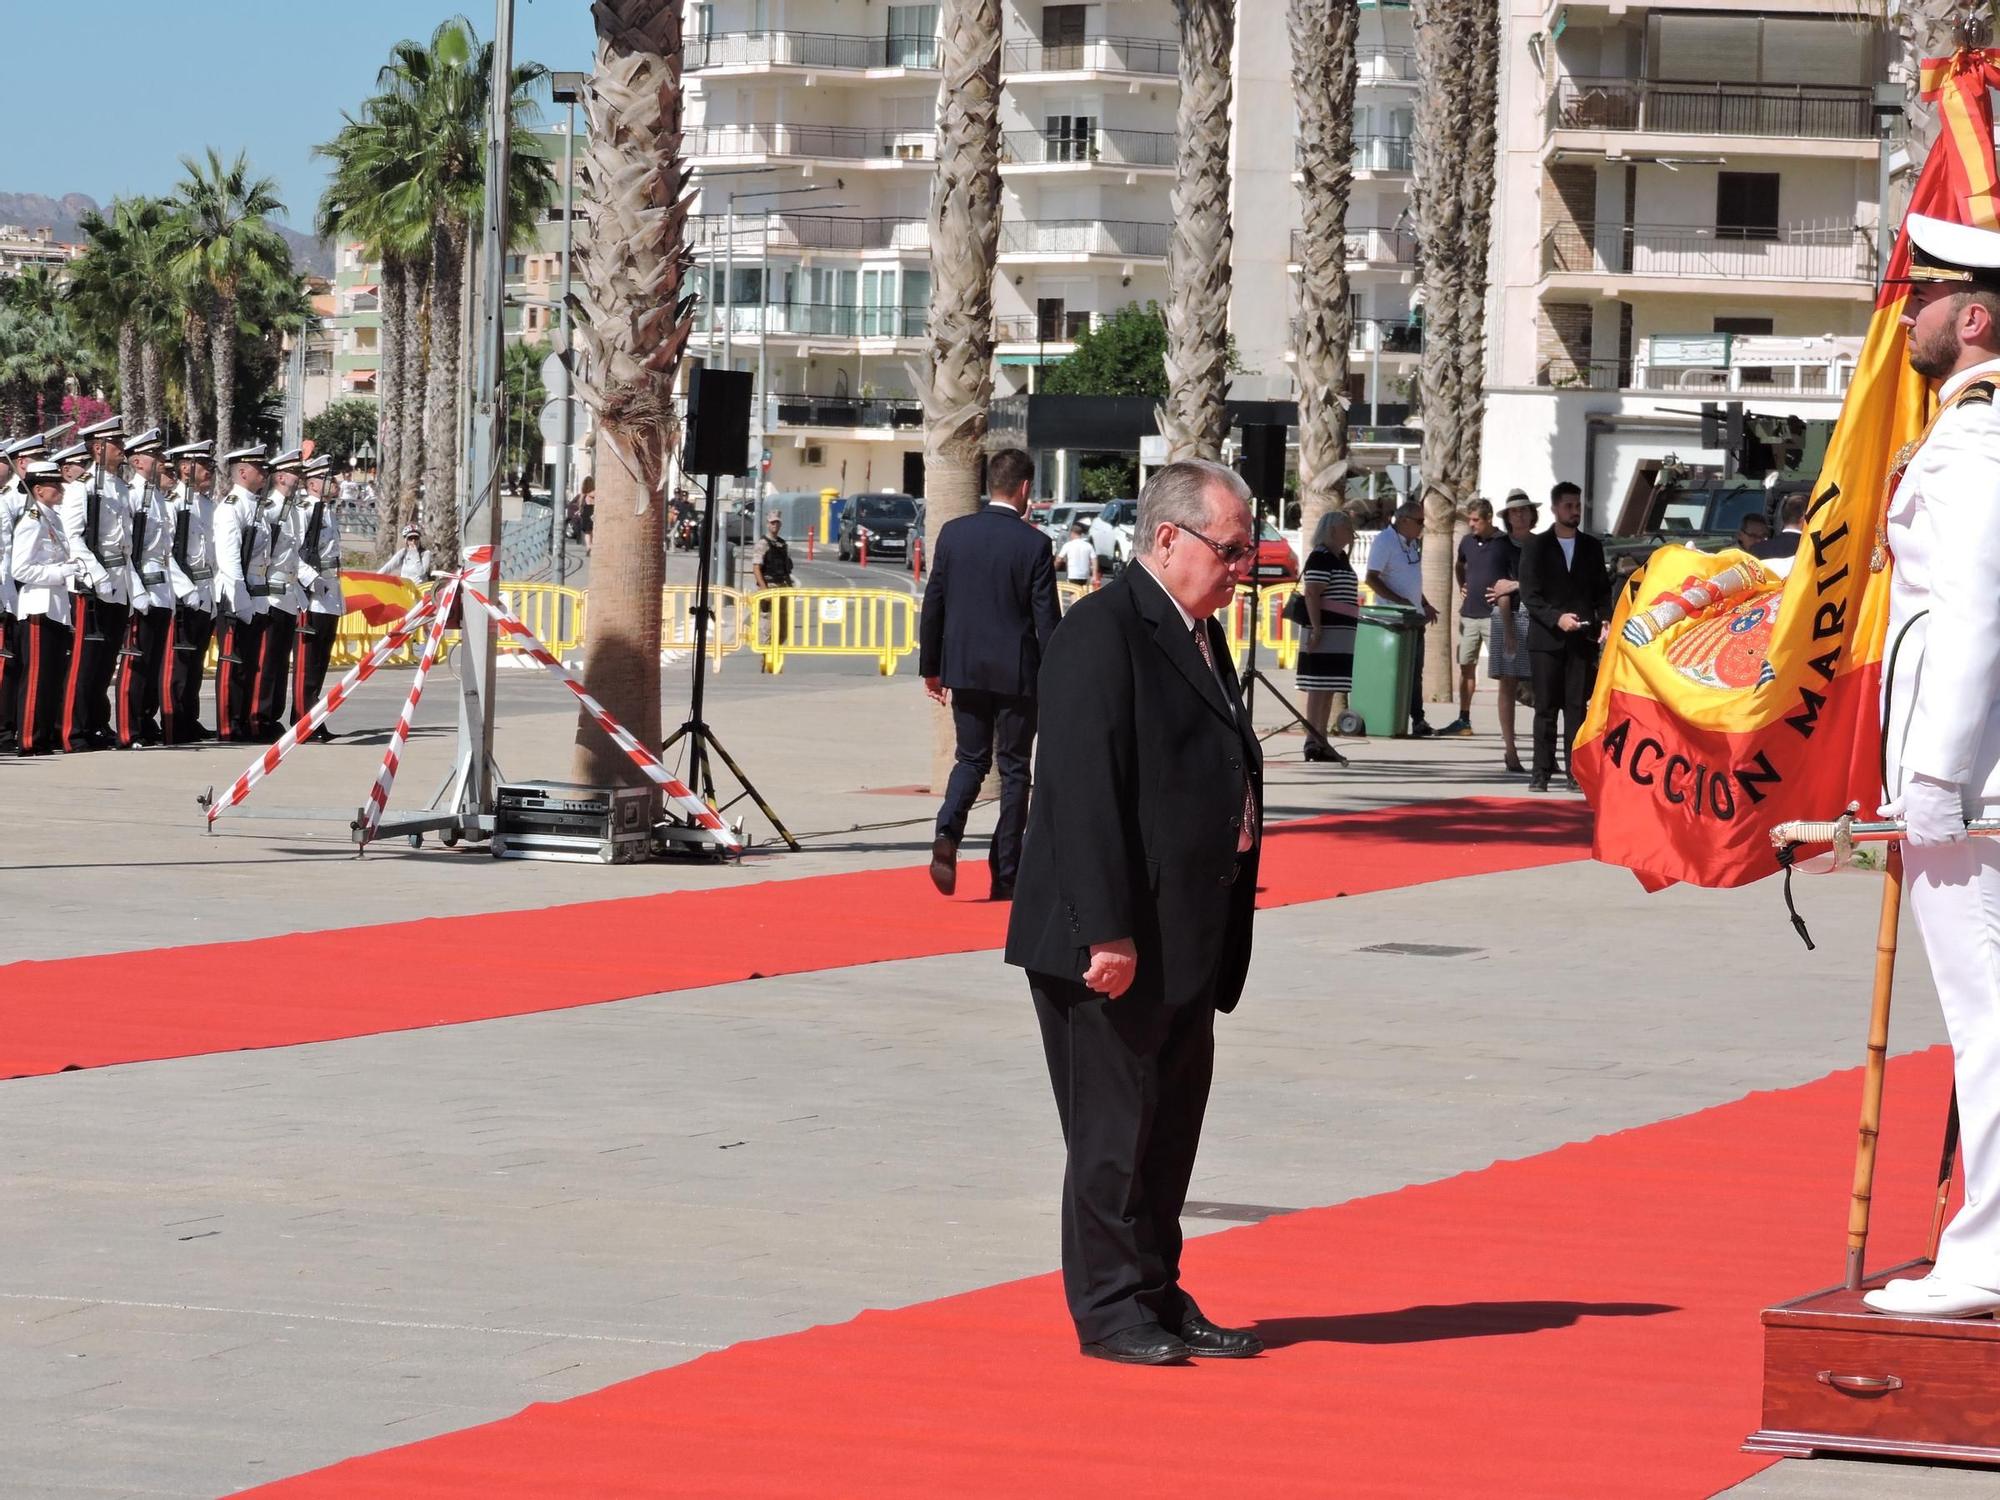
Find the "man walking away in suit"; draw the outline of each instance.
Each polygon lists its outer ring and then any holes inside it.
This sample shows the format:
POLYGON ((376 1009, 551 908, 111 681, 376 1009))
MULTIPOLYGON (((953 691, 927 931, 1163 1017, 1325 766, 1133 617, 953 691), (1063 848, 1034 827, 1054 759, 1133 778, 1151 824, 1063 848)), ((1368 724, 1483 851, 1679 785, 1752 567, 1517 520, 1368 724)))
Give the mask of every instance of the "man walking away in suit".
POLYGON ((1780 510, 1781 530, 1754 548, 1752 554, 1761 560, 1793 560, 1802 541, 1803 526, 1810 499, 1809 492, 1801 491, 1786 497, 1780 510))
POLYGON ((1031 756, 1037 725, 1036 682, 1043 654, 1059 617, 1051 550, 1046 535, 1023 520, 1033 475, 1033 460, 1020 448, 995 452, 988 461, 989 502, 981 510, 953 520, 940 529, 925 588, 920 625, 920 670, 928 696, 951 707, 957 751, 936 824, 930 871, 934 884, 945 896, 955 892, 957 851, 980 788, 997 758, 1001 780, 1000 804, 990 857, 991 899, 1012 899, 1028 811, 1031 756))
POLYGON ((1534 700, 1534 757, 1531 769, 1531 791, 1548 792, 1555 767, 1555 723, 1559 710, 1563 720, 1563 765, 1569 790, 1577 787, 1569 754, 1583 720, 1593 682, 1599 646, 1610 615, 1613 595, 1601 542, 1580 530, 1583 495, 1576 484, 1562 481, 1551 488, 1553 527, 1529 537, 1522 547, 1519 574, 1521 600, 1529 616, 1529 644, 1534 700))
POLYGON ((1248 969, 1260 839, 1261 757, 1223 632, 1213 617, 1252 576, 1257 546, 1247 487, 1231 470, 1202 460, 1164 465, 1141 492, 1135 530, 1136 566, 1072 606, 1053 638, 1039 686, 1050 715, 1004 957, 1027 972, 1068 1155, 1060 1217, 1065 1295, 1084 1355, 1130 1364, 1176 1364, 1190 1357, 1241 1358, 1262 1352, 1254 1333, 1214 1325, 1179 1284, 1183 1212, 1212 1078, 1215 1015, 1235 1007, 1248 969))

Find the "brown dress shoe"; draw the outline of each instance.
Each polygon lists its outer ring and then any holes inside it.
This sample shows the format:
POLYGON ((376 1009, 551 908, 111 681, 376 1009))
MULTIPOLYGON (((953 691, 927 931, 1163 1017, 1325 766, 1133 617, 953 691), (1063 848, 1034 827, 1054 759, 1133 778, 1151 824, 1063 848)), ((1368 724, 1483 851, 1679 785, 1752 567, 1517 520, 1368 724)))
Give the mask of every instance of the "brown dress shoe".
POLYGON ((929 868, 930 878, 941 895, 950 896, 955 893, 957 843, 948 836, 940 834, 933 843, 929 868))

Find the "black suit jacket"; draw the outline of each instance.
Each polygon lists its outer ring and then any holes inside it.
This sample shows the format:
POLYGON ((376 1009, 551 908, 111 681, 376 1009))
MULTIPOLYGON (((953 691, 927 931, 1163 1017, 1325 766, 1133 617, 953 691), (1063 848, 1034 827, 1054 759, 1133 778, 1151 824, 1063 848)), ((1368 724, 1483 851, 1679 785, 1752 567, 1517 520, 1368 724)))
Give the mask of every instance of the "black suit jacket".
POLYGON ((1614 593, 1601 541, 1580 531, 1576 537, 1573 564, 1566 564, 1559 542, 1552 529, 1533 534, 1522 543, 1518 574, 1521 600, 1530 618, 1528 645, 1531 650, 1561 651, 1574 639, 1595 645, 1599 627, 1609 621, 1614 593), (1557 623, 1562 613, 1576 613, 1585 623, 1586 630, 1573 634, 1560 630, 1557 623))
POLYGON ((979 511, 951 520, 939 532, 924 595, 920 627, 920 676, 939 677, 946 688, 979 690, 1021 698, 1034 695, 1043 653, 1059 620, 1051 546, 1046 535, 1007 507, 988 504, 979 511))
POLYGON ((1234 1009, 1247 974, 1257 870, 1255 851, 1240 866, 1237 853, 1246 782, 1262 797, 1260 744, 1249 728, 1223 632, 1214 621, 1203 622, 1219 672, 1210 670, 1169 595, 1144 567, 1134 564, 1116 582, 1073 605, 1053 638, 1040 680, 1041 724, 1032 802, 1004 956, 1010 964, 1074 980, 1086 971, 1089 945, 1129 938, 1137 944, 1138 964, 1133 984, 1117 1005, 1213 1003, 1222 1011, 1234 1009))
POLYGON ((1761 560, 1789 560, 1795 557, 1801 543, 1801 533, 1797 531, 1780 531, 1750 549, 1752 555, 1761 560))

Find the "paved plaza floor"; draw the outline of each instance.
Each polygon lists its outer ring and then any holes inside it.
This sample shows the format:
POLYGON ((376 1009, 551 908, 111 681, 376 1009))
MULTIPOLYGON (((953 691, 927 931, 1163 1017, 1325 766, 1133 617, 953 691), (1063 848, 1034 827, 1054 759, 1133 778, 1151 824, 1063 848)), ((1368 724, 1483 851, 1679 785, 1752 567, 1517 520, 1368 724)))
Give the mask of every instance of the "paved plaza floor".
MULTIPOLYGON (((749 1340, 1047 1271, 1056 1261, 1060 1145, 1025 984, 990 952, 855 967, 450 1027, 106 1068, 0 1083, 0 1482, 5 1496, 209 1496, 505 1415, 749 1340)), ((1821 947, 1808 955, 1788 929, 1776 888, 1644 895, 1629 874, 1584 861, 1265 912, 1245 1003, 1224 1022, 1189 1231, 1424 1182, 1821 1076, 1859 1063, 1879 884, 1858 871, 1801 880, 1799 897, 1821 947)), ((713 723, 807 844, 803 855, 756 847, 741 865, 562 866, 394 844, 355 859, 343 824, 364 795, 401 694, 387 685, 354 706, 340 744, 310 748, 256 792, 244 816, 205 835, 193 795, 241 770, 242 752, 218 747, 0 764, 0 964, 485 911, 523 911, 574 901, 916 863, 929 839, 928 772, 932 725, 915 680, 844 665, 762 679, 735 660, 712 683, 713 723)), ((1274 738, 1268 811, 1278 818, 1517 789, 1489 732, 1467 740, 1355 744, 1349 769, 1303 765, 1296 736, 1274 738)), ((1975 1471, 1821 1461, 1779 1464, 1739 1487, 1743 1494, 1826 1497, 1995 1494, 2000 1482, 1975 1471)), ((504 678, 499 757, 511 776, 564 776, 575 721, 556 685, 516 672, 504 678)), ((396 801, 422 801, 449 765, 451 695, 442 682, 427 701, 396 801)), ((1932 1046, 1943 1033, 1920 961, 1903 965, 1893 1050, 1932 1046)), ((1824 1232, 1831 1281, 1845 1221, 1845 1184, 1830 1183, 1824 1232)), ((283 974, 216 974, 217 985, 263 987, 282 1005, 283 974)))

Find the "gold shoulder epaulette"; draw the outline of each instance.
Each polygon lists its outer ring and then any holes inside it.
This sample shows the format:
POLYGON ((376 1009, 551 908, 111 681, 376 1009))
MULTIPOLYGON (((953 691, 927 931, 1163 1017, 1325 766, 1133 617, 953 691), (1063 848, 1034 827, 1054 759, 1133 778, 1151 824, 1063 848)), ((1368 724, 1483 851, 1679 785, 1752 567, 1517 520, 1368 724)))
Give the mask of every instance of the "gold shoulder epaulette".
POLYGON ((1969 383, 1952 404, 1969 403, 1977 403, 1992 404, 2000 388, 1993 379, 1983 379, 1969 383))

